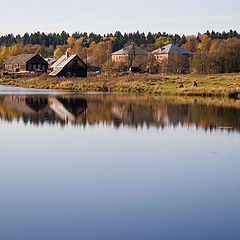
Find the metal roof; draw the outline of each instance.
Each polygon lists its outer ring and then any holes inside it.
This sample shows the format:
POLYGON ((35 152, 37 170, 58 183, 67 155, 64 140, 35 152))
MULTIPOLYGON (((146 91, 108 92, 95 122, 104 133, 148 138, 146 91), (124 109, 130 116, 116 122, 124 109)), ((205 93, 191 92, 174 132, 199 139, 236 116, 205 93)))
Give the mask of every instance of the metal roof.
POLYGON ((56 76, 64 69, 60 68, 58 69, 56 69, 49 74, 51 76, 56 76))
POLYGON ((63 68, 76 57, 79 58, 83 65, 85 65, 87 68, 87 65, 76 55, 72 55, 66 56, 68 55, 64 55, 58 59, 51 67, 52 68, 63 68))
POLYGON ((140 55, 147 54, 147 52, 139 47, 133 44, 132 44, 128 46, 123 48, 120 50, 113 53, 111 54, 114 55, 140 55))
POLYGON ((187 50, 177 46, 173 44, 169 44, 167 45, 151 52, 151 54, 179 54, 192 55, 193 53, 187 50))
POLYGON ((7 60, 6 59, 5 64, 13 64, 24 63, 28 61, 38 54, 23 54, 21 55, 13 56, 7 60))
POLYGON ((77 55, 71 55, 67 57, 68 56, 64 55, 58 59, 51 67, 52 68, 59 67, 63 67, 67 64, 65 63, 68 63, 70 58, 71 58, 71 60, 77 55))

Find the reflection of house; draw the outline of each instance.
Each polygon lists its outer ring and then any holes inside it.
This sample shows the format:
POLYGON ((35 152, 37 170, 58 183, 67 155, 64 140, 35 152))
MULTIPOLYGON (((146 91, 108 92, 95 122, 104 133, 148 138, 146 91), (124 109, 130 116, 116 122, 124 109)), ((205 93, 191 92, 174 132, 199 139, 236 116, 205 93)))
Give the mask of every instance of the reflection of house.
POLYGON ((116 52, 112 53, 112 61, 115 62, 126 62, 129 58, 134 57, 134 58, 137 57, 146 55, 147 53, 146 51, 138 47, 134 44, 130 44, 129 46, 125 47, 122 49, 116 52))
POLYGON ((75 122, 78 115, 79 115, 86 110, 87 106, 87 101, 84 99, 66 99, 59 97, 58 98, 54 97, 50 97, 49 100, 49 105, 52 110, 57 114, 57 116, 66 122, 75 122))
POLYGON ((23 54, 21 55, 13 56, 4 63, 4 68, 5 66, 6 71, 11 72, 27 72, 34 71, 43 72, 47 71, 48 65, 47 61, 46 61, 38 54, 23 54))
POLYGON ((175 55, 178 54, 185 56, 189 56, 188 57, 192 55, 192 52, 186 50, 173 44, 169 44, 165 46, 151 52, 154 56, 158 62, 163 62, 164 60, 168 60, 170 57, 175 55))
POLYGON ((54 63, 51 67, 54 70, 48 75, 53 76, 58 76, 56 77, 66 76, 87 77, 87 65, 76 55, 70 55, 67 51, 66 55, 64 55, 54 63))
POLYGON ((47 108, 48 102, 47 98, 38 97, 24 96, 5 96, 4 99, 4 105, 5 105, 16 111, 20 113, 31 114, 35 114, 39 113, 43 111, 47 108))

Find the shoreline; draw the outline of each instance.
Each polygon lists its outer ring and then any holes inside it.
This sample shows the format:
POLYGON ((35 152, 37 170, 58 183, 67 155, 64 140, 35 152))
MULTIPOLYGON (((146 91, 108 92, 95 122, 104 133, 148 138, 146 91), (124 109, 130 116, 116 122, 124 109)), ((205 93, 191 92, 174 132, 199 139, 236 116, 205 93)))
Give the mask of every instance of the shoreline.
POLYGON ((240 73, 228 74, 196 75, 172 75, 166 76, 162 75, 140 74, 125 73, 119 74, 96 74, 90 73, 87 78, 52 78, 45 74, 37 76, 25 76, 27 77, 19 76, 5 76, 0 78, 0 85, 29 88, 42 89, 47 89, 67 91, 92 92, 110 92, 151 94, 173 96, 192 96, 215 97, 229 97, 240 98, 240 73), (194 82, 197 82, 198 87, 194 87, 194 82), (184 86, 183 88, 179 88, 180 84, 184 86))

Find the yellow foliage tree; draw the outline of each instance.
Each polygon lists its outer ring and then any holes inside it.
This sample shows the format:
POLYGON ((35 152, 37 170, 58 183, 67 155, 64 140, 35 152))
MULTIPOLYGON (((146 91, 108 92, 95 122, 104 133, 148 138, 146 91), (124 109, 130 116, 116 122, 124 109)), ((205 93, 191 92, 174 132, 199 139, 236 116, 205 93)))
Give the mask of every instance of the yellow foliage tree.
POLYGON ((89 48, 88 51, 88 59, 89 59, 91 64, 96 64, 94 65, 100 66, 108 60, 112 51, 112 42, 110 41, 106 41, 104 42, 98 42, 100 43, 93 42, 91 43, 89 48))
POLYGON ((156 39, 155 45, 159 47, 161 47, 168 44, 172 43, 170 39, 167 37, 160 37, 156 39))
POLYGON ((8 50, 6 46, 4 46, 1 48, 0 57, 1 59, 6 60, 8 57, 8 50))
POLYGON ((197 48, 198 50, 203 51, 209 51, 211 46, 212 40, 207 34, 204 34, 200 36, 199 37, 201 41, 198 45, 197 48))
POLYGON ((62 50, 60 49, 62 48, 57 48, 54 52, 54 58, 59 59, 63 54, 62 50))
POLYGON ((212 39, 211 45, 209 51, 211 52, 219 50, 220 47, 224 44, 223 40, 219 39, 214 39, 213 41, 212 39))
POLYGON ((87 60, 87 48, 82 46, 82 43, 84 39, 82 38, 78 39, 77 39, 74 46, 71 50, 72 55, 73 54, 77 54, 82 60, 86 62, 87 60))
POLYGON ((71 54, 72 49, 70 48, 66 48, 68 49, 64 52, 67 54, 67 53, 71 54))
POLYGON ((4 46, 0 48, 1 52, 0 50, 0 69, 2 67, 4 62, 7 58, 7 48, 4 46))
POLYGON ((72 37, 68 37, 67 42, 68 46, 71 48, 73 48, 76 42, 76 39, 72 37))
POLYGON ((199 43, 196 37, 197 36, 191 35, 190 36, 186 36, 186 43, 182 45, 182 49, 183 48, 189 51, 194 52, 195 52, 199 43))
POLYGON ((9 52, 9 56, 15 56, 23 53, 23 51, 22 46, 21 48, 19 44, 15 44, 11 46, 10 45, 8 52, 9 52))
POLYGON ((237 42, 240 40, 238 38, 232 37, 234 38, 229 38, 223 41, 227 44, 232 44, 237 42))

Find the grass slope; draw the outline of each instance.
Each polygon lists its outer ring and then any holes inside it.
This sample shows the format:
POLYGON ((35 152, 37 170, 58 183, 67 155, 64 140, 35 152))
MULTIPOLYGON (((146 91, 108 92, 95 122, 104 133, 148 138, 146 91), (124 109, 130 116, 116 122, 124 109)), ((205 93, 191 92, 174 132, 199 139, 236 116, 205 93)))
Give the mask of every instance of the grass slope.
POLYGON ((144 74, 120 74, 116 75, 102 74, 97 75, 93 74, 89 74, 88 78, 51 78, 47 75, 23 77, 2 77, 0 80, 0 84, 4 85, 19 86, 28 88, 47 89, 57 89, 73 91, 89 91, 112 92, 148 93, 164 95, 174 95, 197 96, 239 96, 240 90, 240 74, 227 74, 205 75, 176 75, 168 76, 144 74), (193 86, 194 81, 198 82, 198 87, 193 86), (184 84, 184 88, 179 88, 180 83, 184 84))

